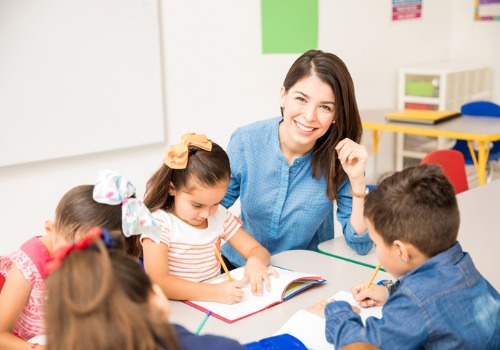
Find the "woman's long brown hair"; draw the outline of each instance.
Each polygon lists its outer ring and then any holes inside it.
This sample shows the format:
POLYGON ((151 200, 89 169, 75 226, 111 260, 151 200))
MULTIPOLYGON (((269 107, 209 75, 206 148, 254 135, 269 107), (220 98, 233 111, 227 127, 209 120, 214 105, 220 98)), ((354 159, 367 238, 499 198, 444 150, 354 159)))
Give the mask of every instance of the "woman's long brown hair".
POLYGON ((336 55, 318 50, 310 50, 301 55, 293 64, 286 75, 283 85, 287 92, 301 79, 314 75, 331 87, 335 98, 335 122, 323 136, 316 141, 313 151, 312 160, 312 174, 314 178, 325 177, 327 185, 326 196, 332 200, 336 199, 339 186, 347 177, 336 154, 335 148, 339 141, 348 138, 359 143, 362 135, 362 125, 356 101, 353 81, 345 63, 336 55))

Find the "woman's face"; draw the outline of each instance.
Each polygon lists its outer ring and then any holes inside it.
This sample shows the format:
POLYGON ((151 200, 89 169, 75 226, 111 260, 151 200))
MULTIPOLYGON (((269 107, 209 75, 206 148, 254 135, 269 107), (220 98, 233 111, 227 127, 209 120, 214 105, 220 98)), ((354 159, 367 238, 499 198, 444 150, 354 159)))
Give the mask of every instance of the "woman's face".
POLYGON ((335 120, 335 100, 333 92, 329 85, 321 80, 317 76, 313 75, 301 79, 287 91, 282 86, 281 93, 281 106, 284 108, 283 113, 284 119, 280 128, 283 133, 284 138, 279 140, 282 142, 292 142, 295 146, 312 149, 316 141, 327 132, 331 125, 335 120))

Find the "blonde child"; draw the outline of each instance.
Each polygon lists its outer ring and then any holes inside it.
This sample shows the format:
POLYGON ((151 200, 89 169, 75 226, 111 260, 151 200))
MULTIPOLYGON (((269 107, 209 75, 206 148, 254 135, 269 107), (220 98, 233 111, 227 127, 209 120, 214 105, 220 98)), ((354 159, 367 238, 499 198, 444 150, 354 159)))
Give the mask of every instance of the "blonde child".
POLYGON ((253 294, 262 295, 263 281, 268 291, 270 287, 269 275, 277 272, 266 269, 270 259, 269 252, 245 231, 241 227, 241 221, 219 204, 227 190, 230 177, 229 159, 225 151, 217 144, 209 141, 204 135, 184 134, 180 144, 168 148, 164 163, 148 181, 144 202, 153 213, 154 217, 162 230, 161 243, 157 244, 147 238, 142 239, 145 269, 155 283, 159 284, 170 299, 216 301, 229 304, 241 301, 243 294, 242 287, 249 281, 253 294), (247 261, 245 268, 245 278, 240 281, 228 281, 218 284, 203 283, 201 282, 219 274, 221 265, 214 252, 214 246, 219 250, 222 239, 238 251, 247 261))
POLYGON ((97 228, 75 245, 60 248, 48 265, 49 275, 47 279, 48 300, 47 305, 47 345, 50 350, 68 349, 77 350, 97 349, 120 350, 177 350, 214 349, 241 350, 245 349, 237 341, 214 335, 194 335, 181 326, 168 324, 169 307, 168 301, 158 286, 154 285, 136 260, 116 249, 105 249, 116 245, 113 238, 106 230, 97 228))
POLYGON ((62 197, 56 208, 54 221, 45 221, 45 235, 33 237, 22 245, 19 250, 0 258, 0 273, 5 276, 6 280, 0 294, 0 349, 42 349, 41 345, 26 343, 32 337, 45 333, 44 312, 44 295, 43 266, 52 251, 61 245, 77 241, 94 226, 98 225, 121 232, 127 236, 144 234, 156 241, 159 231, 151 215, 143 204, 133 198, 135 191, 132 184, 113 171, 102 171, 95 185, 84 185, 73 188, 62 197))
POLYGON ((326 316, 326 338, 337 347, 357 342, 366 342, 385 349, 500 349, 500 295, 476 269, 470 256, 464 252, 457 240, 460 217, 454 188, 437 165, 422 165, 417 167, 408 168, 385 179, 366 197, 364 212, 370 237, 375 244, 378 258, 382 266, 399 280, 385 286, 373 285, 365 289, 364 284, 353 287, 353 295, 361 306, 383 305, 383 319, 368 318, 364 327, 359 317, 346 302, 338 301, 330 303, 323 301, 309 309, 314 312, 326 316))

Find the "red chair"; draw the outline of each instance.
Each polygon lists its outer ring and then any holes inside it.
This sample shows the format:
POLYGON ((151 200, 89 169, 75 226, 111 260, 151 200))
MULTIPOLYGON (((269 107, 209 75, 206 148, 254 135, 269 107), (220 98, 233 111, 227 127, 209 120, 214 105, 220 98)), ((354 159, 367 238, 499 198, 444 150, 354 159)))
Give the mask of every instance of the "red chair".
POLYGON ((456 194, 460 193, 469 189, 465 165, 465 160, 463 154, 456 150, 445 149, 441 150, 436 150, 429 153, 421 160, 420 164, 439 164, 443 170, 443 172, 454 186, 456 194))

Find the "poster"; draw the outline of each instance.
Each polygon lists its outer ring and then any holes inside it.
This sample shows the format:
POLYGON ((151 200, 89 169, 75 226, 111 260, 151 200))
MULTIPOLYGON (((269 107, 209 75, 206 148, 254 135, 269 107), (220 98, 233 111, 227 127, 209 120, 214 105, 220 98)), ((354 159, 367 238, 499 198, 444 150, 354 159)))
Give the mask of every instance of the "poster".
POLYGON ((317 49, 318 41, 318 0, 261 0, 262 38, 262 48, 264 54, 271 53, 302 53, 310 49, 317 49))
POLYGON ((475 21, 483 21, 500 20, 500 0, 475 0, 475 21))
POLYGON ((405 20, 410 19, 421 18, 422 0, 392 0, 392 21, 401 20, 405 20))

